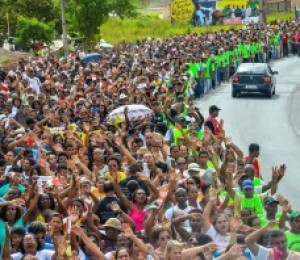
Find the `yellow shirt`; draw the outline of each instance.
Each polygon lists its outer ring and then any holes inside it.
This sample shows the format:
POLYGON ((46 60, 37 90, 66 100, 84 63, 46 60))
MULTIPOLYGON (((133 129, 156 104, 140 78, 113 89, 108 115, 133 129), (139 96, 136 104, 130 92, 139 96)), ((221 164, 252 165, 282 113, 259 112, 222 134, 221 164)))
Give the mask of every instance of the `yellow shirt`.
POLYGON ((102 199, 106 196, 104 192, 101 191, 97 188, 93 188, 92 190, 92 194, 98 198, 98 199, 102 199))
MULTIPOLYGON (((127 178, 127 176, 125 172, 121 172, 119 171, 117 172, 117 176, 118 182, 119 182, 127 178)), ((112 181, 112 177, 110 173, 108 172, 107 172, 103 175, 106 177, 111 181, 112 181)))

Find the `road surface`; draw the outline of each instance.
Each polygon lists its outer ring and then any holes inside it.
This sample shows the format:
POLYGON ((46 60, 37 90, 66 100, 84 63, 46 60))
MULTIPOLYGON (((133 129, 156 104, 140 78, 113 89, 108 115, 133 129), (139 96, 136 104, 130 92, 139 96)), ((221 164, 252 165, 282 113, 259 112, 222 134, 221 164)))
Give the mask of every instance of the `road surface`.
POLYGON ((232 137, 236 144, 240 146, 246 153, 248 146, 252 141, 258 143, 261 148, 261 153, 260 158, 264 180, 269 181, 271 177, 271 167, 285 163, 287 166, 287 171, 286 175, 279 185, 279 193, 285 196, 291 203, 293 208, 300 210, 300 204, 299 200, 300 190, 300 58, 296 57, 289 57, 271 63, 272 69, 279 72, 277 76, 276 95, 269 99, 259 94, 246 95, 238 98, 232 98, 230 84, 224 84, 211 92, 199 101, 195 103, 206 117, 208 113, 208 107, 215 104, 221 108, 220 117, 224 119, 225 125, 226 135, 232 137))

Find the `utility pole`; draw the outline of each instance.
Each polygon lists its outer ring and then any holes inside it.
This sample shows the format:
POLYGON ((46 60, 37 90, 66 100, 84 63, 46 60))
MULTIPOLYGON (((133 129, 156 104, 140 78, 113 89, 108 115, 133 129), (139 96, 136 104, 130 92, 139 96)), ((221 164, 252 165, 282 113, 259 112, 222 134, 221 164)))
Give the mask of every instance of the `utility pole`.
POLYGON ((68 56, 68 46, 67 29, 66 23, 65 10, 65 0, 61 0, 61 5, 62 19, 62 23, 63 39, 64 56, 66 59, 68 56))
POLYGON ((259 3, 259 16, 260 22, 265 23, 267 22, 267 9, 266 0, 260 0, 259 3))
POLYGON ((7 24, 7 36, 9 40, 10 34, 10 26, 9 19, 9 15, 8 10, 6 14, 7 24))

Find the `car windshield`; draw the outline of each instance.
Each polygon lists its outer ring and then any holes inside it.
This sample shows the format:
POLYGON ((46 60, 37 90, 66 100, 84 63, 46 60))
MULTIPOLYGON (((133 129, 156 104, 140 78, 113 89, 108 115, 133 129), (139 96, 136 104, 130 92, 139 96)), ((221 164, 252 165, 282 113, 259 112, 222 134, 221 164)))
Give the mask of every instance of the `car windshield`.
POLYGON ((238 68, 237 72, 240 73, 259 74, 265 74, 267 72, 267 68, 265 64, 243 64, 238 68))

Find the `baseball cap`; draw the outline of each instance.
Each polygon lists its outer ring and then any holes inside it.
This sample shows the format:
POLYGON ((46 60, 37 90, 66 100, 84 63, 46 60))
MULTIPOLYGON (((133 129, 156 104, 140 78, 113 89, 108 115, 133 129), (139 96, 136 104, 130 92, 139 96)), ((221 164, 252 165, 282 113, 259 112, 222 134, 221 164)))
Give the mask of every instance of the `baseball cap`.
POLYGON ((209 107, 209 112, 211 113, 212 112, 222 110, 220 108, 215 105, 213 105, 209 107))
POLYGON ((246 181, 245 179, 242 183, 242 187, 243 191, 245 189, 253 189, 254 186, 252 180, 248 179, 246 181))
POLYGON ((289 221, 291 221, 291 222, 295 220, 296 218, 300 217, 300 212, 298 211, 293 211, 289 216, 289 221))
POLYGON ((279 201, 272 197, 266 197, 263 202, 265 206, 270 204, 273 203, 279 204, 279 201))
POLYGON ((186 121, 185 117, 184 117, 180 115, 178 116, 176 116, 175 120, 180 123, 186 123, 186 121))

